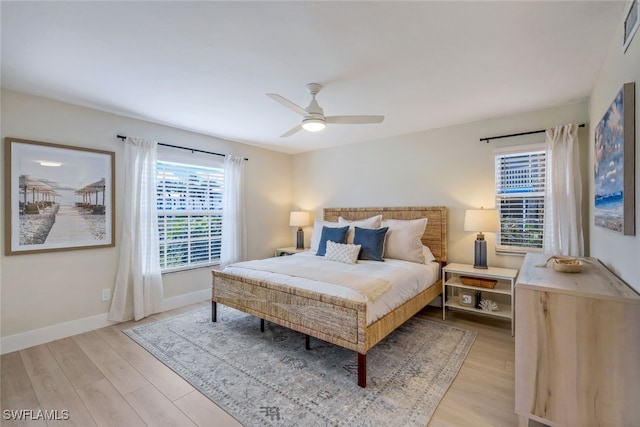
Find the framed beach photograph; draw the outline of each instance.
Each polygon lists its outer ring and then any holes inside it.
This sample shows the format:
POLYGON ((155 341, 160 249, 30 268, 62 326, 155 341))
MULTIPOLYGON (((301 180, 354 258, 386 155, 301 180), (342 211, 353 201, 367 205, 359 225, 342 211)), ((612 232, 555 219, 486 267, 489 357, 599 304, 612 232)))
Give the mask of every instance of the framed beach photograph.
POLYGON ((114 184, 115 152, 11 138, 6 137, 5 145, 5 254, 11 255, 114 246, 115 204, 114 184))
POLYGON ((635 235, 635 87, 635 83, 626 83, 618 93, 612 103, 595 129, 594 168, 594 215, 595 225, 628 235, 635 235))

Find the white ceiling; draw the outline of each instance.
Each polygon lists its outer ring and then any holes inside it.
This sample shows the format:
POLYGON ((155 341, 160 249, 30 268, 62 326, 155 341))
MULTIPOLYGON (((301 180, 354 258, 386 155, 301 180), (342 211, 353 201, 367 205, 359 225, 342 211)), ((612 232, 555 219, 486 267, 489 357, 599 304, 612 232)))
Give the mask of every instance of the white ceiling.
POLYGON ((405 134, 460 123, 510 115, 582 100, 588 97, 626 3, 609 1, 467 2, 101 2, 2 2, 2 87, 290 153, 405 134), (321 133, 300 132, 286 139, 279 136, 299 123, 300 117, 264 95, 273 91, 306 108, 310 98, 304 85, 312 81, 325 85, 317 99, 327 115, 372 114, 386 116, 384 123, 368 125, 330 125, 321 133))

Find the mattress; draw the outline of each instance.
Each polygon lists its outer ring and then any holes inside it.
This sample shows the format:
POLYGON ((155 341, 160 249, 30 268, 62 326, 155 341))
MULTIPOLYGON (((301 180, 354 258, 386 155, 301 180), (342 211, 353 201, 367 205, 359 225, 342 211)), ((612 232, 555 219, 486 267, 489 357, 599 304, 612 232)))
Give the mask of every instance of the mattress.
POLYGON ((366 275, 388 281, 391 285, 387 291, 373 301, 355 290, 333 283, 298 276, 294 276, 242 267, 242 262, 230 265, 225 268, 223 272, 239 276, 259 280, 263 280, 325 294, 367 304, 367 325, 373 323, 437 282, 440 275, 440 265, 436 262, 421 264, 393 259, 387 259, 383 262, 360 260, 355 264, 347 264, 334 261, 329 261, 308 252, 304 252, 293 255, 274 258, 269 260, 285 263, 294 263, 301 260, 316 263, 323 268, 329 268, 334 271, 350 274, 366 275))

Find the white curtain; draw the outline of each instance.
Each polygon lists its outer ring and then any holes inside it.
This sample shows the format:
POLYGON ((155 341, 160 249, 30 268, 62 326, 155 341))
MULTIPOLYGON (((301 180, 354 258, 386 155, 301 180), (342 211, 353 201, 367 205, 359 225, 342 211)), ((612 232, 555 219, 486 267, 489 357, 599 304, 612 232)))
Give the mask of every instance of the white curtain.
POLYGON ((224 175, 223 212, 222 239, 220 268, 232 263, 242 261, 246 259, 246 238, 245 215, 244 190, 244 173, 245 161, 243 157, 227 155, 225 156, 224 175))
POLYGON ((582 183, 580 169, 578 130, 578 124, 569 124, 546 130, 546 180, 544 234, 543 252, 554 255, 577 256, 583 256, 583 240, 581 210, 582 194, 582 183))
POLYGON ((157 142, 138 138, 128 138, 125 144, 124 171, 125 189, 124 187, 123 226, 120 242, 120 255, 112 303, 108 318, 112 321, 138 320, 162 310, 163 291, 159 257, 159 242, 156 197, 156 176, 157 142))

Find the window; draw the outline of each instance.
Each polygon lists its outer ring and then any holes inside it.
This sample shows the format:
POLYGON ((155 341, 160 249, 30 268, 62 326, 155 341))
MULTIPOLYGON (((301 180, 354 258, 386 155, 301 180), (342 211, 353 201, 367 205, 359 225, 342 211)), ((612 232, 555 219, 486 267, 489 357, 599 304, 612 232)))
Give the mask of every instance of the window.
POLYGON ((220 262, 222 219, 222 196, 224 177, 223 169, 161 161, 157 161, 157 200, 160 249, 160 266, 163 271, 170 271, 202 266, 220 262))
POLYGON ((544 204, 544 199, 546 175, 546 156, 544 143, 531 146, 521 147, 517 149, 501 150, 497 151, 495 157, 496 191, 496 204, 500 217, 500 231, 497 235, 496 246, 496 251, 504 253, 522 253, 541 250, 543 242, 544 204))

